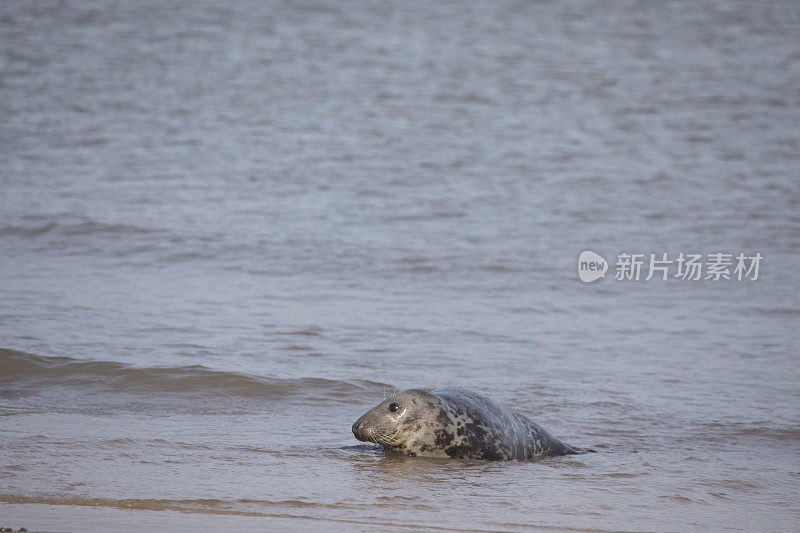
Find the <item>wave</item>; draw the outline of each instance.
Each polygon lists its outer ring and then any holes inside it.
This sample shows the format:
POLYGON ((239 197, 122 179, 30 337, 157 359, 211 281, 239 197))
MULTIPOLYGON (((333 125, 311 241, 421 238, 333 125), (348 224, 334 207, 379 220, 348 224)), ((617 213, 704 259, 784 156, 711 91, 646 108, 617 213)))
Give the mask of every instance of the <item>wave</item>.
POLYGON ((725 422, 708 422, 699 424, 693 432, 688 432, 684 438, 688 440, 694 440, 699 436, 710 441, 721 442, 730 442, 734 439, 755 439, 759 438, 796 443, 800 440, 800 426, 793 424, 788 425, 769 420, 746 422, 735 421, 725 422))
POLYGON ((52 495, 48 496, 28 496, 12 494, 0 494, 0 503, 17 504, 64 505, 82 507, 110 507, 131 510, 164 511, 177 511, 189 513, 225 514, 268 517, 273 516, 283 516, 267 512, 268 508, 298 508, 318 506, 326 507, 326 504, 316 504, 293 500, 279 501, 274 502, 263 500, 226 500, 209 498, 205 499, 182 499, 178 500, 164 499, 117 499, 52 495), (252 510, 253 506, 262 507, 263 511, 252 510))
POLYGON ((34 237, 51 233, 63 237, 84 236, 102 234, 111 234, 117 236, 123 234, 147 234, 159 232, 157 230, 126 224, 111 224, 99 222, 87 218, 63 217, 68 220, 41 220, 37 217, 30 219, 31 224, 11 224, 0 227, 0 236, 27 237, 34 237))
POLYGON ((275 399, 293 396, 320 396, 330 399, 348 399, 355 393, 367 390, 374 393, 387 385, 365 380, 350 380, 346 381, 316 377, 288 378, 265 377, 244 373, 214 370, 200 365, 173 367, 136 367, 122 362, 82 360, 65 357, 46 357, 0 348, 0 385, 4 391, 24 391, 30 394, 37 389, 59 387, 77 388, 83 392, 140 394, 167 393, 193 396, 258 398, 275 399))
MULTIPOLYGON (((362 502, 340 503, 324 503, 294 499, 278 500, 245 499, 229 500, 212 498, 198 499, 118 499, 98 497, 63 496, 27 496, 15 494, 0 493, 0 504, 69 506, 80 508, 111 508, 129 511, 174 511, 187 514, 252 517, 256 518, 285 519, 303 521, 309 525, 308 529, 331 529, 325 524, 336 524, 333 529, 360 530, 388 529, 393 530, 463 531, 463 526, 433 523, 421 515, 414 519, 398 520, 392 513, 382 520, 376 520, 374 516, 364 515, 364 511, 374 510, 382 514, 381 509, 396 513, 398 496, 379 498, 379 502, 367 508, 362 502)), ((564 526, 537 525, 536 530, 583 531, 605 532, 613 530, 564 526)), ((529 524, 508 523, 496 525, 503 530, 531 529, 529 524)), ((416 503, 412 508, 416 511, 437 512, 436 506, 416 503)), ((199 530, 209 529, 207 524, 200 523, 199 530)), ((270 529, 274 522, 261 525, 265 529, 270 529)))
MULTIPOLYGON (((322 523, 322 529, 329 529, 324 524, 328 523, 337 524, 336 530, 342 527, 349 529, 371 529, 378 528, 450 531, 460 531, 461 529, 419 523, 390 521, 376 522, 368 517, 360 518, 353 514, 365 508, 362 503, 322 503, 291 499, 272 501, 268 500, 250 499, 226 500, 213 498, 197 499, 117 499, 97 497, 63 496, 58 495, 38 496, 29 496, 0 493, 0 504, 69 506, 81 508, 113 508, 128 511, 174 511, 187 514, 233 516, 298 520, 305 521, 316 530, 322 523), (340 516, 332 516, 333 512, 340 516)), ((382 506, 388 507, 396 505, 396 499, 382 506)), ((435 510, 430 506, 425 505, 425 510, 435 510)))

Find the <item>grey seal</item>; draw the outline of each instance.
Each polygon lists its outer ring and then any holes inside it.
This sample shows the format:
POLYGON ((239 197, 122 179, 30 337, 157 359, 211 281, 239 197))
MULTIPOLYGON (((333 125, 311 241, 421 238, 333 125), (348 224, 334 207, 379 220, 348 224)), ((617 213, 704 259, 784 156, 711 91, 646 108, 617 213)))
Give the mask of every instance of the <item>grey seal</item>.
POLYGON ((410 389, 385 400, 359 418, 351 428, 357 440, 377 443, 390 450, 421 457, 442 457, 497 460, 528 460, 541 457, 585 453, 569 446, 553 436, 526 416, 500 406, 480 394, 462 388, 448 388, 430 392, 420 389, 410 389))

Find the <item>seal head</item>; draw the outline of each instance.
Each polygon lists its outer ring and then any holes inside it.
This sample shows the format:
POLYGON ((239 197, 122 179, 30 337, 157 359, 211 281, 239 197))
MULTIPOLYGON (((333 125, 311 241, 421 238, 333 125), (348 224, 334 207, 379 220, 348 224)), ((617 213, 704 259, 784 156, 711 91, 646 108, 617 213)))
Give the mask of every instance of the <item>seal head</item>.
POLYGON ((428 392, 417 388, 404 391, 382 402, 359 418, 351 429, 358 440, 378 443, 390 450, 414 456, 465 458, 496 460, 526 460, 538 457, 580 453, 551 435, 545 430, 523 415, 502 407, 482 395, 464 389, 451 388, 428 392))

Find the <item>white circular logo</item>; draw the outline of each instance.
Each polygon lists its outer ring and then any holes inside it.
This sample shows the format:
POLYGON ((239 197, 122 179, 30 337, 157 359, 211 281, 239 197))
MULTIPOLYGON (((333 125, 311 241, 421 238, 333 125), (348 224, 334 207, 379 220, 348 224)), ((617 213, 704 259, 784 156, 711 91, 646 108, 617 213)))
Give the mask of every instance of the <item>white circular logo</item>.
POLYGON ((608 267, 607 261, 600 255, 592 251, 587 250, 581 253, 578 260, 578 272, 580 279, 584 282, 591 282, 604 277, 608 267))

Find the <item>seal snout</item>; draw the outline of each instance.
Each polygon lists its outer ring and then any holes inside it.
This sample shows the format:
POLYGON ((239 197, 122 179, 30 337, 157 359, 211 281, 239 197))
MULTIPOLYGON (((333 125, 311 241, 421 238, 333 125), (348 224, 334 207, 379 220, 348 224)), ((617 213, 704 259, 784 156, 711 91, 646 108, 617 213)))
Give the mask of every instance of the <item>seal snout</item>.
POLYGON ((372 437, 374 432, 373 428, 365 426, 363 418, 360 418, 353 424, 352 429, 354 435, 358 440, 363 441, 372 441, 372 437))

